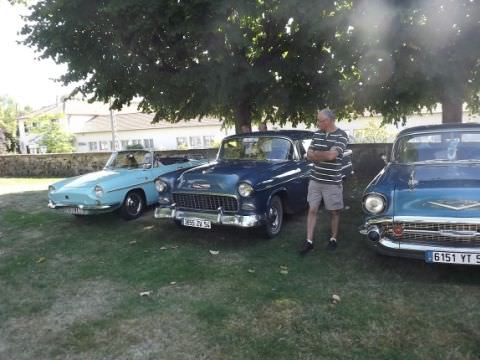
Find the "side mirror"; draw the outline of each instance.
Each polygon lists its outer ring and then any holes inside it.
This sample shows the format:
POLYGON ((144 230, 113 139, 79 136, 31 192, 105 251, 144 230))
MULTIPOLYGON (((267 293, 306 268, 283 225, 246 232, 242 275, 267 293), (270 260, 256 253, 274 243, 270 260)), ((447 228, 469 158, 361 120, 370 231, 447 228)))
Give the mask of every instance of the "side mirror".
POLYGON ((382 160, 383 160, 385 164, 388 164, 388 159, 386 155, 384 154, 383 154, 380 156, 382 160))

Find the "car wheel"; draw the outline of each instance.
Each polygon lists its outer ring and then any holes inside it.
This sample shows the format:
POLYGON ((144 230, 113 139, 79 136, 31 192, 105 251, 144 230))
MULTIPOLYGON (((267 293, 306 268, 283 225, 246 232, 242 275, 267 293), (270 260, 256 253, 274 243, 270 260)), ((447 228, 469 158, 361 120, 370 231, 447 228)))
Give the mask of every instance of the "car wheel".
POLYGON ((120 213, 123 218, 127 220, 131 220, 139 217, 143 212, 145 208, 145 200, 143 194, 139 191, 130 191, 126 196, 122 205, 120 209, 120 213))
POLYGON ((271 200, 270 204, 267 210, 266 218, 265 233, 268 238, 272 238, 279 234, 281 230, 283 222, 283 206, 280 197, 274 196, 271 200))

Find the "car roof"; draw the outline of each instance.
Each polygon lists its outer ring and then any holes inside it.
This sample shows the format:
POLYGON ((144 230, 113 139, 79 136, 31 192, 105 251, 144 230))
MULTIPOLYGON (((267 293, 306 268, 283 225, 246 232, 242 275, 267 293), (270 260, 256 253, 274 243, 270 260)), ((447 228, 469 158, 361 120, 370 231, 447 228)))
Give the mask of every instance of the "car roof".
POLYGON ((480 123, 453 123, 449 124, 444 124, 428 125, 418 126, 407 128, 403 130, 398 133, 398 137, 402 136, 416 133, 435 132, 440 132, 454 130, 476 130, 480 131, 480 123))
POLYGON ((287 137, 293 140, 298 140, 312 138, 314 132, 307 130, 270 130, 268 131, 261 131, 231 135, 225 138, 225 140, 236 138, 253 137, 266 136, 266 137, 270 136, 274 136, 287 137))

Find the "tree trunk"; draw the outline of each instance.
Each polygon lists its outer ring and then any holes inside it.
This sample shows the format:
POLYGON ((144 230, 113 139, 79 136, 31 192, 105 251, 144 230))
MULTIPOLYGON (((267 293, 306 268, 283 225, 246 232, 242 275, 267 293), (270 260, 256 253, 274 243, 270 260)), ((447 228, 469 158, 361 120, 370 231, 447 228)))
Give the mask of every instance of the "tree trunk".
POLYGON ((236 113, 235 128, 237 134, 244 132, 251 132, 251 115, 250 106, 248 102, 249 101, 241 101, 236 109, 236 113), (248 127, 248 131, 244 130, 245 127, 248 127))
POLYGON ((446 124, 447 123, 462 123, 463 107, 463 102, 461 98, 454 98, 450 97, 446 98, 442 101, 442 123, 446 124))

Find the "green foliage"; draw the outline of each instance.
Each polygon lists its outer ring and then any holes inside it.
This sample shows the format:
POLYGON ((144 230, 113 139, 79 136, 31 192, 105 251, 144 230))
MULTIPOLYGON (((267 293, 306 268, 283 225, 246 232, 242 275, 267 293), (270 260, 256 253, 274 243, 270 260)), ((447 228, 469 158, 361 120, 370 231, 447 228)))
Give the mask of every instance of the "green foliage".
POLYGON ((356 109, 366 108, 372 113, 381 113, 387 122, 405 122, 407 115, 421 112, 422 108, 432 109, 437 103, 442 103, 444 113, 454 108, 456 112, 449 121, 461 121, 462 103, 467 101, 472 111, 478 112, 479 106, 480 79, 479 72, 480 44, 477 37, 480 32, 480 3, 468 0, 446 1, 431 1, 415 0, 403 1, 393 0, 384 2, 374 1, 354 1, 352 16, 352 42, 355 46, 350 50, 359 54, 357 66, 361 78, 353 90, 356 94, 356 109))
POLYGON ((4 97, 0 97, 0 127, 4 132, 6 143, 6 148, 8 152, 13 152, 17 149, 18 145, 17 126, 17 117, 20 115, 18 110, 18 106, 12 98, 6 96, 4 97))
POLYGON ((187 1, 167 0, 135 0, 114 1, 74 0, 70 1, 44 0, 35 4, 22 33, 26 36, 25 44, 36 48, 42 57, 68 64, 68 71, 61 79, 65 84, 80 83, 76 91, 103 102, 113 99, 113 109, 119 109, 139 95, 142 99, 140 109, 172 122, 209 115, 218 117, 240 129, 240 125, 264 121, 272 123, 314 123, 314 109, 328 106, 337 111, 338 118, 353 118, 367 110, 372 114, 382 113, 386 122, 405 121, 406 116, 441 102, 445 109, 461 110, 462 100, 467 101, 473 111, 478 111, 480 86, 479 70, 480 44, 477 39, 480 28, 480 4, 469 0, 450 1, 396 0, 381 1, 267 0, 260 1, 196 0, 187 1))
POLYGON ((44 58, 51 58, 60 63, 67 63, 70 71, 62 77, 64 83, 83 82, 76 90, 89 96, 93 99, 106 102, 113 98, 113 108, 117 110, 137 96, 142 96, 141 110, 156 113, 156 119, 165 119, 173 122, 209 115, 220 117, 227 123, 237 125, 265 120, 275 123, 294 122, 314 122, 314 109, 328 105, 338 110, 342 117, 351 112, 349 96, 342 89, 354 75, 346 37, 348 8, 344 2, 305 1, 209 1, 205 0, 185 1, 170 0, 154 1, 141 0, 111 1, 76 0, 65 2, 46 0, 34 5, 29 24, 22 30, 26 38, 25 43, 38 49, 44 58))
POLYGON ((386 143, 390 135, 388 131, 383 125, 379 125, 378 121, 371 119, 368 123, 367 127, 362 129, 357 129, 354 134, 356 143, 386 143))
POLYGON ((62 130, 58 120, 62 116, 59 114, 55 114, 53 115, 45 115, 29 118, 26 122, 27 127, 30 128, 30 132, 41 136, 41 145, 47 146, 47 153, 66 153, 75 151, 73 145, 74 139, 73 135, 62 130))

